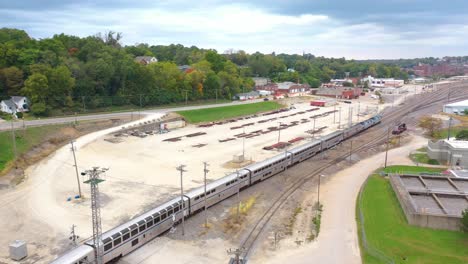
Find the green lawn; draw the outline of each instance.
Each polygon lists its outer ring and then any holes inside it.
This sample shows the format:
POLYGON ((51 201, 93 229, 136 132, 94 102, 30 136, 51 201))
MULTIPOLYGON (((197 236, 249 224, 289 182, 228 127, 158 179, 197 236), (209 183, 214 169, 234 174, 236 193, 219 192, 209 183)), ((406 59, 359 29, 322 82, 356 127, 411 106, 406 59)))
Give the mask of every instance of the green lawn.
MULTIPOLYGON (((464 126, 458 126, 456 127, 452 127, 450 130, 450 137, 455 137, 457 133, 461 131, 462 130, 468 130, 468 127, 464 126)), ((436 139, 446 139, 448 135, 448 128, 447 128, 439 131, 436 136, 436 139)))
POLYGON ((183 116, 188 122, 192 123, 196 123, 213 121, 247 115, 278 109, 284 107, 276 102, 269 101, 267 102, 262 102, 250 104, 237 105, 212 108, 202 109, 183 111, 178 111, 177 113, 183 116))
POLYGON ((397 166, 388 166, 388 167, 384 169, 380 169, 379 172, 382 171, 386 173, 398 173, 402 172, 417 173, 424 173, 422 172, 431 173, 436 173, 444 171, 446 169, 438 168, 429 168, 417 166, 395 165, 397 166))
MULTIPOLYGON (((63 125, 50 125, 52 126, 33 127, 27 128, 23 135, 23 130, 16 130, 16 141, 18 157, 19 156, 38 144, 41 143, 46 136, 59 128, 63 127, 63 125)), ((6 131, 4 132, 0 132, 0 173, 6 168, 9 163, 13 161, 14 157, 13 148, 12 135, 10 131, 6 131)))
MULTIPOLYGON (((361 207, 362 206, 364 218, 364 226, 368 243, 373 248, 378 250, 394 261, 394 263, 404 263, 429 264, 444 263, 457 264, 468 263, 468 234, 459 232, 422 228, 408 225, 406 219, 388 179, 374 173, 369 179, 363 190, 361 207)), ((362 248, 361 253, 364 264, 377 263, 386 263, 370 254, 362 248)), ((397 170, 401 168, 387 168, 390 170, 397 170)), ((427 169, 427 171, 432 171, 432 169, 427 169)), ((417 171, 423 171, 421 168, 417 171)))
POLYGON ((428 155, 425 153, 415 153, 410 155, 411 160, 415 161, 414 162, 426 164, 437 165, 441 164, 436 160, 434 159, 430 159, 428 155))

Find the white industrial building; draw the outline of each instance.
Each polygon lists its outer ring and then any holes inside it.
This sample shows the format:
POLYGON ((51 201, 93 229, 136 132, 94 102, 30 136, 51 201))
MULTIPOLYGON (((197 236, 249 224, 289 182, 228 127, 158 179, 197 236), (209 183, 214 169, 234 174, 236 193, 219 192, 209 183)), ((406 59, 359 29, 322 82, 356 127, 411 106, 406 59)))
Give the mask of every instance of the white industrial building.
POLYGON ((431 141, 428 142, 428 150, 427 154, 431 159, 435 159, 442 163, 446 163, 452 166, 468 168, 468 141, 456 140, 455 138, 451 138, 448 140, 446 139, 433 142, 431 141))
POLYGON ((450 114, 464 114, 464 112, 467 108, 468 110, 468 100, 464 100, 466 101, 462 101, 444 105, 443 110, 443 112, 450 114))
POLYGON ((378 88, 389 87, 402 87, 404 84, 404 80, 399 80, 391 78, 375 78, 371 76, 369 76, 364 78, 360 81, 364 82, 368 82, 370 87, 378 88))

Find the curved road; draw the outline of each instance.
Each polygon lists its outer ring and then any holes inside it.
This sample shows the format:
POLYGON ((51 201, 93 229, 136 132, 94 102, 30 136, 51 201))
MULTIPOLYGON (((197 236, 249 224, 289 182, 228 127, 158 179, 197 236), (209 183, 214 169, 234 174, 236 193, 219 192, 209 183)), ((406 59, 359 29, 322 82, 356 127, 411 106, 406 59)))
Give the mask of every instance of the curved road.
MULTIPOLYGON (((196 109, 213 108, 224 106, 236 105, 243 104, 248 104, 263 101, 260 99, 255 100, 243 101, 235 101, 230 103, 214 104, 204 105, 188 106, 168 108, 154 109, 153 110, 149 109, 141 111, 134 111, 107 113, 101 113, 86 115, 69 116, 63 117, 41 119, 25 121, 24 122, 24 126, 28 127, 37 126, 68 123, 76 121, 83 121, 96 120, 109 119, 116 118, 124 116, 137 115, 140 113, 143 115, 147 115, 157 113, 164 113, 173 111, 192 110, 196 109)), ((5 122, 0 122, 0 131, 7 130, 11 130, 11 122, 5 122)), ((13 126, 16 128, 23 128, 23 122, 19 121, 20 122, 13 122, 13 126)))

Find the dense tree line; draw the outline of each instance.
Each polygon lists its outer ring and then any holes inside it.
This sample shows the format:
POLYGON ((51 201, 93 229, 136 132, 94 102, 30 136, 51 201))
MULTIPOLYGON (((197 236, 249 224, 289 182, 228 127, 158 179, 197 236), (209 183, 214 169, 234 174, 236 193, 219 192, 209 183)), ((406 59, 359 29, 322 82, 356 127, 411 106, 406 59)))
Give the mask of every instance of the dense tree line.
POLYGON ((368 74, 380 77, 408 78, 398 67, 379 63, 365 63, 340 59, 329 59, 308 54, 302 55, 247 53, 243 51, 230 51, 220 55, 214 50, 186 47, 180 44, 167 46, 142 44, 127 46, 121 46, 122 34, 111 32, 82 38, 63 34, 55 35, 51 38, 37 40, 32 38, 22 30, 3 28, 0 32, 0 99, 13 95, 24 95, 30 98, 33 112, 38 115, 46 115, 57 114, 61 111, 74 112, 85 109, 133 104, 138 105, 157 105, 192 100, 212 99, 216 97, 230 99, 234 94, 244 91, 249 91, 255 86, 251 77, 268 77, 275 81, 289 81, 307 83, 314 87, 333 78, 343 78, 348 71, 351 77, 363 76, 368 74), (135 56, 155 56, 159 62, 145 65, 135 62, 135 56), (190 69, 182 72, 177 65, 190 65, 190 69))

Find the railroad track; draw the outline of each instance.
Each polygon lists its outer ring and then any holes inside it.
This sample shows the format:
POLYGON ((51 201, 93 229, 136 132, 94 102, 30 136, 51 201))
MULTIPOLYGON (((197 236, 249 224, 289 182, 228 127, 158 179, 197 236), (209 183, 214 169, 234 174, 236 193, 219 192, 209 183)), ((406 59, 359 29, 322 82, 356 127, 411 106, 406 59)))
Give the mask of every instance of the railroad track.
MULTIPOLYGON (((388 129, 397 123, 403 121, 406 115, 417 111, 421 111, 429 107, 447 100, 447 90, 450 88, 444 87, 430 93, 425 93, 418 96, 414 96, 406 101, 404 105, 383 112, 383 118, 381 123, 362 133, 367 137, 371 134, 375 135, 371 139, 359 145, 354 147, 354 153, 370 148, 378 146, 385 142, 387 137, 388 129)), ((243 249, 241 259, 248 259, 256 242, 271 219, 287 200, 305 183, 317 177, 321 172, 330 167, 347 158, 350 154, 346 153, 338 156, 321 166, 317 168, 311 173, 306 173, 300 176, 288 186, 263 214, 256 223, 241 243, 240 248, 243 249)), ((451 101, 468 97, 467 92, 460 89, 466 89, 464 85, 459 85, 451 88, 451 101)), ((417 120, 409 121, 410 124, 415 125, 417 120)), ((305 171, 309 171, 307 168, 305 171)))

